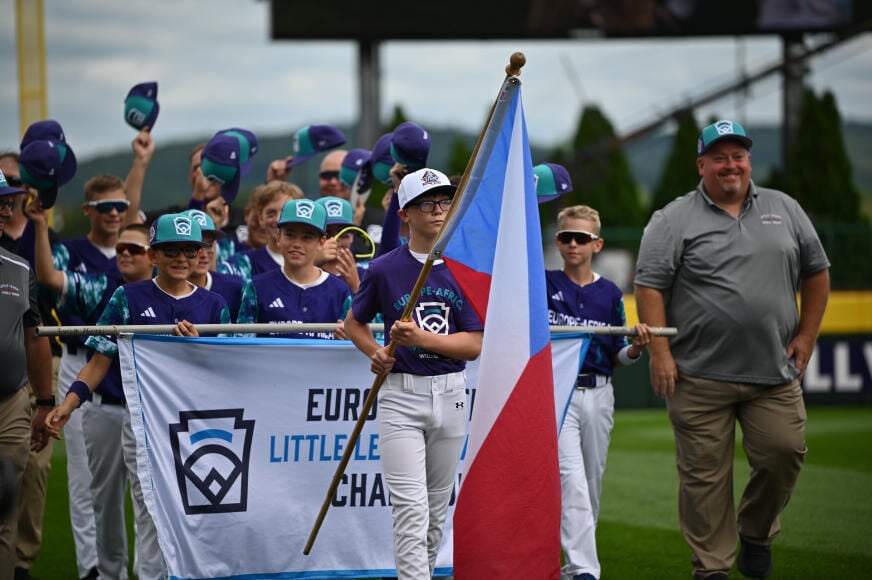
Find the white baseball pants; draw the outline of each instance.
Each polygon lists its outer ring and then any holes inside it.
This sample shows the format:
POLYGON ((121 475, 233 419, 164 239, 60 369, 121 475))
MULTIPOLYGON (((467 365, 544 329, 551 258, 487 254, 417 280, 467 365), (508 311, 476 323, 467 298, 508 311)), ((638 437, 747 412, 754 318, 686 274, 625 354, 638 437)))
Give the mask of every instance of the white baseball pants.
POLYGON ((611 382, 599 387, 574 390, 558 440, 558 444, 562 497, 561 524, 561 543, 566 557, 560 578, 570 579, 579 574, 588 573, 599 579, 601 570, 597 554, 595 533, 599 510, 599 503, 611 432, 614 422, 614 394, 611 382))
POLYGON ((389 374, 379 392, 377 413, 382 465, 392 504, 394 550, 398 580, 421 580, 432 576, 456 475, 457 465, 466 435, 468 409, 465 372, 434 376, 419 376, 402 373, 389 374))

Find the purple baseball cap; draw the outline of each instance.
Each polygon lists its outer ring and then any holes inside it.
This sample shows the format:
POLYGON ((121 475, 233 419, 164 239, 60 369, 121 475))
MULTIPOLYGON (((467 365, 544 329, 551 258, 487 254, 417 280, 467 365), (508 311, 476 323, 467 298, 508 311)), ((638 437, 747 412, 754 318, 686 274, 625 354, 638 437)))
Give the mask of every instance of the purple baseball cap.
POLYGON ((396 162, 407 166, 410 170, 414 171, 425 167, 430 148, 430 137, 427 131, 415 123, 411 122, 403 122, 394 129, 390 145, 390 154, 396 162))
POLYGON ((339 180, 347 187, 352 187, 358 175, 366 165, 370 163, 371 151, 364 149, 351 149, 345 156, 341 164, 339 175, 339 180))
POLYGON ((76 173, 77 167, 77 162, 72 150, 66 142, 39 139, 30 142, 21 150, 19 161, 19 169, 22 182, 28 186, 37 190, 43 208, 48 209, 55 204, 59 188, 72 180, 76 173))
POLYGON ((160 108, 157 99, 158 86, 156 82, 148 82, 138 84, 131 88, 124 102, 124 117, 126 122, 136 130, 140 130, 147 125, 152 130, 159 113, 160 108))
POLYGON ((201 154, 201 171, 206 178, 221 185, 220 193, 228 204, 232 204, 238 194, 241 175, 242 141, 234 135, 218 132, 208 141, 201 154))
POLYGON ((293 157, 286 167, 290 168, 299 165, 318 154, 343 145, 346 141, 344 134, 337 127, 330 125, 311 125, 298 130, 294 135, 293 157))
POLYGON ((537 202, 541 204, 555 199, 559 196, 572 191, 572 183, 568 171, 561 165, 546 162, 535 166, 533 170, 536 184, 537 202))
POLYGON ((41 140, 46 140, 65 143, 65 139, 64 132, 60 124, 54 120, 50 119, 36 122, 30 125, 26 131, 21 141, 19 150, 24 151, 25 147, 34 141, 41 140))
MULTIPOLYGON (((391 154, 391 140, 393 136, 393 132, 389 132, 381 136, 376 142, 372 149, 369 166, 362 169, 366 172, 371 172, 374 178, 383 183, 390 184, 391 180, 389 173, 395 162, 391 154)), ((363 179, 368 176, 360 176, 363 179)))
POLYGON ((246 176, 249 172, 251 168, 251 160, 258 150, 258 142, 256 136, 253 132, 239 128, 232 128, 220 131, 218 133, 234 136, 240 141, 240 164, 241 176, 246 176))

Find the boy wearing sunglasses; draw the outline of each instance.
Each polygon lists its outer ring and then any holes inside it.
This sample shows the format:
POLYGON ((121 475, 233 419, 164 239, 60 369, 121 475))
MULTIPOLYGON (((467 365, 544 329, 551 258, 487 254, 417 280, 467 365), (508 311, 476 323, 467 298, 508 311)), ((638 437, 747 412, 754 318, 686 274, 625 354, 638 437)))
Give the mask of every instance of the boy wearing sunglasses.
MULTIPOLYGON (((337 276, 333 276, 314 264, 325 242, 326 211, 322 205, 307 199, 293 199, 286 202, 281 212, 276 233, 276 242, 283 255, 283 268, 256 276, 245 287, 238 323, 270 322, 311 323, 333 323, 341 317, 343 306, 352 293, 351 288, 337 276)), ((275 335, 290 338, 311 338, 334 339, 334 332, 312 332, 275 335)))
MULTIPOLYGON (((566 556, 561 576, 577 580, 594 580, 599 578, 601 570, 597 555, 595 535, 602 481, 614 415, 614 396, 611 379, 615 366, 635 363, 650 340, 650 332, 645 324, 636 324, 637 335, 630 344, 625 336, 594 335, 580 369, 559 435, 558 442, 562 494, 561 543, 566 556)), ((601 251, 604 243, 600 236, 601 226, 599 213, 589 206, 579 205, 563 209, 558 215, 555 242, 563 260, 563 269, 545 271, 550 325, 567 326, 626 326, 626 319, 622 291, 612 282, 592 270, 592 256, 601 251)))
MULTIPOLYGON (((203 247, 200 225, 185 214, 166 214, 159 217, 150 227, 148 257, 157 270, 156 277, 118 287, 98 321, 98 325, 175 324, 174 335, 197 336, 195 324, 230 323, 230 317, 226 302, 221 296, 193 285, 188 279, 203 247)), ((46 427, 53 436, 58 437, 59 431, 83 402, 93 400, 94 406, 116 406, 120 422, 123 463, 126 467, 130 477, 138 539, 138 572, 141 579, 165 578, 166 568, 157 541, 156 529, 143 503, 142 489, 136 471, 136 446, 123 393, 101 394, 94 391, 110 371, 120 383, 116 340, 103 336, 91 336, 85 344, 95 352, 72 384, 62 404, 50 413, 46 427)), ((116 494, 108 505, 94 499, 97 522, 98 548, 101 553, 99 572, 101 577, 122 578, 126 569, 126 538, 122 508, 119 512, 116 494), (103 516, 103 509, 116 510, 103 516)), ((96 439, 117 449, 119 439, 116 425, 102 425, 103 430, 94 434, 96 439)), ((119 473, 118 455, 114 454, 114 461, 101 466, 105 471, 94 472, 95 486, 99 486, 100 478, 119 473)), ((119 493, 119 486, 106 493, 119 493)), ((122 247, 123 253, 129 253, 131 247, 122 247)), ((123 484, 120 488, 123 499, 123 484)))
POLYGON ((410 242, 372 260, 345 320, 345 333, 371 361, 371 371, 386 377, 378 396, 378 424, 382 463, 392 502, 394 552, 398 578, 430 578, 433 572, 467 426, 466 361, 475 359, 480 354, 483 326, 443 261, 435 261, 410 320, 399 321, 422 267, 440 231, 456 189, 442 172, 425 168, 404 176, 398 189, 399 217, 409 224, 410 242), (388 346, 377 343, 367 325, 379 312, 384 314, 386 334, 398 346, 391 357, 388 346))

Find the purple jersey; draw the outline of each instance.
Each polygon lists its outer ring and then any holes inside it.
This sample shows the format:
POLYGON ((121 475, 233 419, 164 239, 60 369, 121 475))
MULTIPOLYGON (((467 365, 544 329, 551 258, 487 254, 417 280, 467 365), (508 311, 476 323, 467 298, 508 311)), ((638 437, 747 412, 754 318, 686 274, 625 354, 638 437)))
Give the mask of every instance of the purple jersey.
MULTIPOLYGON (((196 287, 192 293, 182 297, 171 296, 159 288, 154 280, 146 280, 121 286, 115 290, 99 320, 97 325, 166 324, 175 324, 185 319, 194 324, 231 323, 226 303, 222 297, 212 292, 196 287)), ((114 337, 92 336, 86 340, 86 346, 106 356, 114 359, 106 380, 101 384, 103 393, 119 398, 124 397, 117 357, 117 343, 114 337)))
MULTIPOLYGON (((407 246, 402 246, 372 261, 357 293, 352 300, 352 309, 355 319, 363 323, 368 323, 379 313, 384 314, 385 336, 389 336, 391 325, 401 317, 423 265, 410 252, 407 246)), ((472 307, 467 304, 464 294, 444 263, 434 264, 412 313, 412 318, 418 326, 430 332, 446 335, 457 332, 480 331, 483 327, 472 307)), ((395 352, 396 361, 393 371, 426 376, 440 375, 459 371, 465 368, 466 362, 414 347, 399 346, 395 352)))
POLYGON ((248 282, 258 275, 267 272, 281 268, 280 262, 277 262, 266 246, 252 250, 244 251, 233 255, 226 262, 219 264, 219 272, 233 274, 241 277, 244 281, 248 282))
MULTIPOLYGON (((622 292, 614 283, 605 278, 599 277, 594 282, 581 286, 573 282, 562 270, 547 270, 546 275, 546 283, 548 296, 549 324, 557 326, 625 326, 626 322, 622 292)), ((580 372, 604 374, 611 376, 614 370, 614 357, 628 342, 625 336, 593 335, 592 340, 580 372)))
MULTIPOLYGON (((52 249, 54 265, 57 270, 69 272, 76 272, 96 277, 104 273, 114 286, 121 285, 121 276, 118 270, 113 248, 108 257, 86 237, 68 240, 55 245, 52 249)), ((58 308, 58 313, 63 326, 94 325, 102 310, 97 310, 92 317, 83 317, 80 313, 68 311, 61 303, 58 308)), ((62 337, 61 341, 67 344, 68 349, 73 352, 85 342, 85 337, 62 337)))
POLYGON ((219 273, 214 271, 209 273, 212 282, 209 290, 222 296, 227 303, 230 314, 231 320, 236 320, 238 315, 241 303, 244 284, 243 280, 238 276, 230 274, 219 273))
MULTIPOLYGON (((323 272, 316 283, 304 287, 292 282, 281 268, 254 277, 245 289, 238 322, 243 323, 334 323, 341 319, 345 300, 352 295, 351 288, 338 277, 323 272)), ((270 334, 277 337, 335 339, 333 332, 270 334)))

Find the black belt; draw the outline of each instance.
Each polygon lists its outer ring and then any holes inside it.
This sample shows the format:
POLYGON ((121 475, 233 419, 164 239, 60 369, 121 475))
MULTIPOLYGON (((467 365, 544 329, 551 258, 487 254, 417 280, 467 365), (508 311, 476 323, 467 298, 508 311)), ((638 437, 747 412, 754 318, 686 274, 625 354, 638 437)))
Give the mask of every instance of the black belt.
POLYGON ((126 407, 126 399, 122 397, 122 398, 115 397, 101 394, 101 405, 109 405, 126 407))
POLYGON ((595 388, 601 385, 598 385, 600 375, 593 373, 582 373, 577 376, 575 387, 581 389, 595 388))
POLYGON ((65 348, 68 353, 68 354, 73 355, 73 356, 77 354, 78 346, 77 344, 71 343, 64 343, 65 348))

